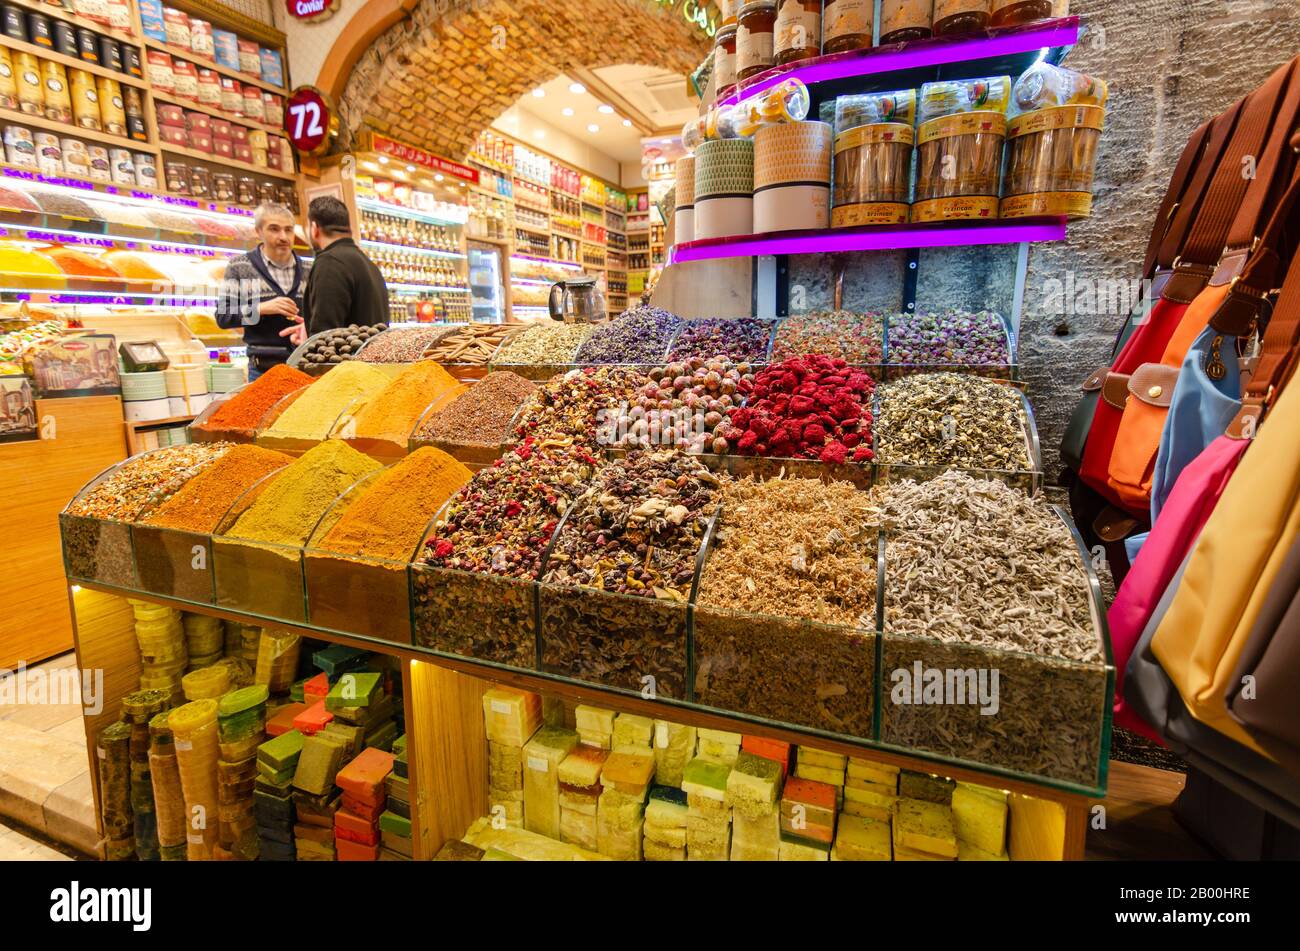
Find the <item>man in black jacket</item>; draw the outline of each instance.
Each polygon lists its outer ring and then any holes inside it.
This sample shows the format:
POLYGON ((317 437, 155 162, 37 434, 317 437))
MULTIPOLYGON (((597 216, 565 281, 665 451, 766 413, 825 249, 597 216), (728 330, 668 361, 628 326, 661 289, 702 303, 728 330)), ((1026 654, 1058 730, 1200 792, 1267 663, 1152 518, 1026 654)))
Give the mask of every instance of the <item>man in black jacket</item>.
POLYGON ((303 294, 310 266, 293 252, 295 219, 289 208, 276 204, 263 204, 255 212, 254 223, 260 242, 256 249, 228 260, 215 313, 216 322, 224 329, 242 329, 249 360, 249 379, 253 380, 277 364, 283 364, 296 346, 305 338, 303 326, 303 294))
POLYGON ((317 253, 305 293, 306 320, 309 335, 350 326, 371 326, 389 322, 388 294, 383 275, 352 238, 348 209, 338 198, 323 196, 313 200, 308 208, 309 237, 317 253))

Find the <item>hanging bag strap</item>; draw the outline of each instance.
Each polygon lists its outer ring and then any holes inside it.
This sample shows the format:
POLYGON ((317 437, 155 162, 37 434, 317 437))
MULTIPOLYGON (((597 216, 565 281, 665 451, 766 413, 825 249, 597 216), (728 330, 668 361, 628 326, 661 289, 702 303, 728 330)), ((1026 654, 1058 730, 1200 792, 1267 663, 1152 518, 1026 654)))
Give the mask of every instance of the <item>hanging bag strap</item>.
POLYGON ((1293 60, 1272 74, 1266 83, 1247 97, 1231 140, 1214 174, 1211 184, 1182 250, 1174 266, 1174 273, 1163 292, 1164 298, 1179 303, 1190 303, 1215 275, 1231 231, 1238 218, 1250 181, 1243 173, 1248 157, 1259 157, 1290 85, 1297 63, 1293 60))
MULTIPOLYGON (((1144 261, 1143 276, 1145 280, 1151 280, 1160 259, 1160 252, 1173 223, 1174 218, 1187 199, 1194 172, 1199 166, 1215 123, 1213 119, 1199 126, 1188 141, 1173 172, 1167 191, 1159 209, 1151 233, 1144 261)), ((1167 263, 1173 263, 1170 257, 1167 263)))

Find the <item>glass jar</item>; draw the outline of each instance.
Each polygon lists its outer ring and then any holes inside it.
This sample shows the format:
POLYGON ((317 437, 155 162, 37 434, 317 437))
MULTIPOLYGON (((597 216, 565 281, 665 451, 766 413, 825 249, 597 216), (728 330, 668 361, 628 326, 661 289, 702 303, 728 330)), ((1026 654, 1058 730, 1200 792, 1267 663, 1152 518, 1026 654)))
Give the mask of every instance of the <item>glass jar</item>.
POLYGON ((228 173, 217 173, 212 176, 213 192, 215 200, 225 203, 233 202, 237 194, 236 190, 235 175, 228 173))
POLYGON ((776 0, 755 0, 741 7, 738 17, 737 52, 737 76, 739 80, 744 80, 775 66, 776 0))
POLYGON ((165 163, 166 188, 169 192, 176 195, 188 196, 190 185, 190 170, 187 163, 177 161, 165 163))
MULTIPOLYGON (((822 0, 778 0, 778 10, 775 29, 775 51, 776 63, 780 65, 812 58, 820 55, 822 30, 822 0)), ((868 24, 866 43, 870 47, 871 32, 868 24)), ((868 8, 868 21, 869 25, 871 2, 864 0, 868 8)))
POLYGON ((195 165, 190 170, 190 196, 197 198, 207 198, 212 192, 211 171, 202 165, 195 165))
POLYGON ((961 35, 986 29, 989 24, 991 0, 935 0, 933 18, 933 35, 937 37, 961 35))
POLYGON ((257 204, 257 188, 256 181, 250 177, 245 176, 238 179, 237 186, 238 204, 245 206, 251 206, 257 204))
POLYGON ((263 181, 258 184, 257 189, 257 200, 259 204, 275 203, 277 199, 276 185, 268 181, 263 181))
POLYGON ((717 34, 714 58, 715 86, 718 98, 725 98, 735 91, 737 80, 736 53, 738 25, 734 24, 720 28, 717 34))
POLYGON ((738 14, 741 4, 741 0, 717 0, 717 4, 720 12, 720 26, 732 26, 737 24, 738 20, 738 14))
POLYGON ((933 5, 931 0, 883 0, 881 10, 880 41, 882 45, 930 38, 932 34, 932 13, 933 5))
POLYGON ((993 0, 990 27, 1004 27, 1024 24, 1052 17, 1053 9, 1052 0, 993 0))
POLYGON ((823 52, 830 54, 856 49, 871 48, 873 40, 874 3, 870 0, 826 0, 823 21, 823 52))

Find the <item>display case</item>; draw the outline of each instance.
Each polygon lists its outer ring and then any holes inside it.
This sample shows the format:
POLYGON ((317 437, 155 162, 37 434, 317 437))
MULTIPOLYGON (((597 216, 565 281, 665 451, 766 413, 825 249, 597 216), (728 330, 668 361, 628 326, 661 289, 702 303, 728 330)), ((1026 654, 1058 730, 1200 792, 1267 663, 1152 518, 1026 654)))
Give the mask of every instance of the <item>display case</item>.
POLYGON ((236 499, 212 536, 212 560, 214 579, 215 605, 263 620, 304 623, 307 619, 302 563, 303 547, 242 539, 228 535, 238 520, 279 476, 282 470, 265 476, 236 499))
POLYGON ((993 379, 1019 380, 1017 345, 1017 334, 1005 316, 1001 314, 996 315, 1001 330, 996 334, 1000 339, 994 350, 1005 346, 1006 359, 945 361, 937 355, 933 359, 919 360, 912 356, 903 356, 897 344, 898 335, 907 322, 923 319, 924 315, 910 314, 890 314, 885 319, 885 345, 884 349, 885 379, 890 380, 917 373, 954 372, 985 376, 993 379))
POLYGON ((197 604, 212 604, 216 601, 213 572, 212 537, 208 534, 137 523, 130 526, 140 590, 197 604))
POLYGON ((114 464, 87 483, 59 515, 65 573, 70 580, 93 581, 115 587, 133 589, 138 586, 130 523, 118 520, 71 514, 70 509, 138 456, 114 464))
MULTIPOLYGON (((429 445, 445 452, 472 469, 491 465, 507 451, 511 443, 504 441, 477 441, 444 439, 423 435, 426 426, 467 391, 463 390, 447 394, 431 403, 414 427, 407 448, 408 453, 429 445)), ((515 417, 528 401, 524 399, 516 410, 515 417)))

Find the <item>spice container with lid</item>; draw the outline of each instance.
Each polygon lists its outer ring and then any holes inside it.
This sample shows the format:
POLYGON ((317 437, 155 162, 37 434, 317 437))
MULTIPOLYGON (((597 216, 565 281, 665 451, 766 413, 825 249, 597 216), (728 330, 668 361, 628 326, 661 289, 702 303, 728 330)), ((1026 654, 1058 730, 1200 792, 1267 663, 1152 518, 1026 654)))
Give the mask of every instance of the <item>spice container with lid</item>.
POLYGON ((257 189, 256 182, 252 177, 243 176, 238 179, 237 184, 237 200, 238 204, 246 206, 254 205, 257 201, 257 189))
POLYGON ((26 22, 24 12, 20 7, 10 4, 4 4, 2 8, 3 20, 3 31, 7 36, 25 43, 28 39, 26 22))
POLYGON ((133 161, 137 185, 143 188, 157 189, 158 185, 156 162, 154 156, 144 153, 134 153, 133 161))
MULTIPOLYGON (((816 57, 821 53, 822 23, 822 0, 778 0, 778 7, 775 31, 775 48, 776 64, 782 65, 816 57)), ((870 29, 868 29, 867 45, 870 45, 870 29)), ((871 7, 871 1, 867 0, 867 7, 871 7)))
POLYGON ((717 35, 714 56, 714 66, 715 86, 718 98, 725 98, 735 91, 737 80, 737 39, 738 25, 734 24, 720 28, 717 35))
POLYGON ((169 192, 176 195, 188 196, 190 184, 190 170, 187 163, 179 161, 170 161, 165 163, 166 185, 169 192))
POLYGON ((13 65, 8 48, 0 45, 0 108, 11 110, 18 110, 17 84, 13 65))
POLYGON ((218 173, 212 176, 213 196, 217 201, 229 203, 235 201, 237 194, 234 175, 229 173, 218 173))
POLYGON ((753 233, 754 143, 749 138, 711 140, 700 145, 696 152, 694 188, 695 205, 694 224, 694 239, 698 240, 753 233))
POLYGON ((89 158, 89 172, 91 180, 102 182, 110 182, 112 178, 111 173, 111 164, 107 148, 102 146, 88 145, 87 150, 89 158))
POLYGON ((775 63, 776 0, 752 0, 741 7, 738 17, 737 52, 737 76, 739 80, 744 80, 773 67, 775 63))
POLYGON ((836 102, 835 177, 835 205, 832 217, 832 227, 844 227, 906 223, 909 215, 916 97, 915 89, 887 93, 839 97, 836 102))
POLYGON ((205 198, 211 194, 211 172, 206 166, 196 165, 190 169, 190 196, 197 198, 205 198))
POLYGON ((110 151, 109 156, 111 167, 110 171, 114 183, 124 185, 136 185, 137 181, 135 173, 133 157, 128 149, 115 148, 110 151))
POLYGON ((14 125, 6 125, 4 131, 5 159, 11 165, 27 168, 37 167, 37 163, 33 133, 25 127, 14 125))
POLYGON ((72 24, 58 19, 52 24, 53 33, 54 49, 61 54, 75 58, 79 56, 79 52, 76 29, 72 24))
POLYGON ((1106 83, 1083 74, 1046 64, 1035 65, 1020 77, 1013 88, 1008 129, 1008 157, 1000 216, 1010 218, 1045 215, 1089 216, 1091 208, 1093 178, 1108 92, 1106 83))
POLYGON ((98 46, 98 34, 92 30, 78 27, 77 32, 79 58, 84 61, 96 65, 100 65, 98 46))
POLYGON ((104 131, 120 136, 126 135, 126 115, 124 109, 124 101, 121 87, 118 81, 107 77, 99 77, 96 81, 96 89, 98 96, 101 121, 104 131))
POLYGON ((48 132, 35 132, 34 141, 37 166, 40 171, 47 175, 58 175, 65 174, 61 147, 58 136, 48 132))
POLYGON ((880 32, 880 41, 882 45, 930 38, 932 34, 932 22, 933 0, 882 0, 880 32))
POLYGON ((75 124, 81 128, 97 131, 102 130, 101 113, 95 76, 85 71, 73 69, 70 77, 71 93, 71 106, 75 124))
POLYGON ((50 49, 54 49, 54 42, 51 19, 46 14, 34 11, 29 11, 26 16, 29 40, 33 44, 50 49))
POLYGON ((935 37, 951 36, 970 33, 985 29, 989 26, 991 0, 935 0, 933 15, 933 33, 935 37))
POLYGON ((147 141, 148 136, 144 118, 143 103, 141 95, 138 89, 128 86, 123 91, 123 108, 126 118, 126 126, 129 137, 138 141, 147 141))
POLYGON ((990 22, 991 27, 1003 27, 1024 24, 1050 18, 1053 14, 1053 0, 993 0, 990 22))
POLYGON ((89 156, 85 143, 78 139, 66 137, 60 140, 60 146, 64 170, 64 174, 85 178, 89 176, 89 156))
POLYGON ((100 36, 98 40, 100 62, 105 67, 119 72, 123 71, 122 47, 118 42, 109 37, 100 36))
POLYGON ((829 225, 831 162, 833 133, 830 124, 818 122, 764 124, 754 135, 754 175, 753 234, 790 230, 824 229, 829 225))
MULTIPOLYGON (((46 60, 41 62, 44 91, 44 114, 47 119, 63 123, 69 123, 73 121, 72 103, 67 74, 62 64, 46 60)), ((99 129, 97 104, 95 110, 95 124, 91 128, 99 129)), ((94 93, 93 77, 87 77, 91 79, 90 86, 92 101, 94 93)))
POLYGON ((40 69, 40 62, 34 55, 24 52, 13 52, 12 58, 17 89, 17 97, 20 111, 29 115, 43 115, 45 107, 42 79, 40 69))
POLYGON ((874 0, 826 0, 823 18, 823 52, 828 54, 868 48, 873 46, 874 0))
POLYGON ((917 177, 912 217, 915 222, 996 217, 998 210, 999 181, 1006 130, 1006 113, 1011 83, 1008 76, 981 79, 930 83, 922 87, 918 109, 917 148, 917 177))

